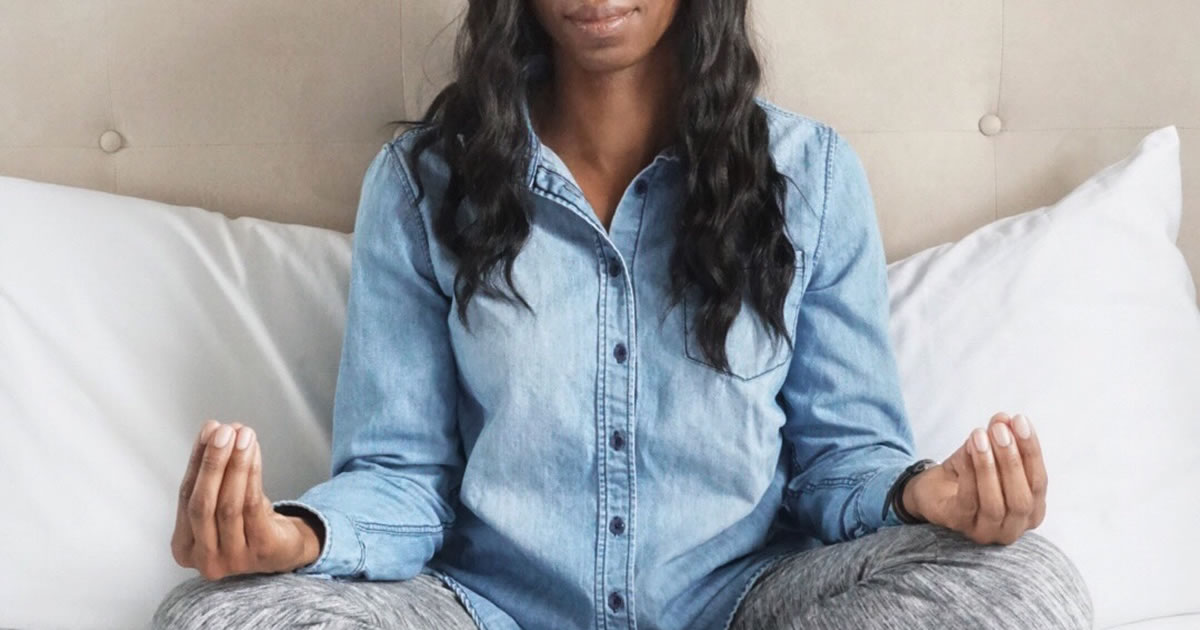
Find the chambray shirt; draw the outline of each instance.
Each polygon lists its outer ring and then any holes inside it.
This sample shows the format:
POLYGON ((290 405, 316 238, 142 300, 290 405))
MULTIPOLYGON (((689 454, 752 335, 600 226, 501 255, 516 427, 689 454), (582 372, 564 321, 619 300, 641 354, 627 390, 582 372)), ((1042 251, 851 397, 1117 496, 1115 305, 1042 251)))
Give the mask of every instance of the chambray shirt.
POLYGON ((787 178, 786 227, 798 255, 783 313, 797 345, 772 342, 747 300, 729 332, 727 347, 732 376, 711 368, 693 336, 694 292, 677 309, 665 310, 674 214, 682 209, 684 169, 676 152, 665 149, 629 183, 606 230, 561 159, 538 139, 524 109, 533 149, 522 189, 533 214, 530 237, 514 263, 513 279, 535 313, 478 292, 469 303, 469 331, 456 316, 455 259, 432 235, 432 222, 448 178, 447 165, 430 150, 413 163, 407 152, 422 130, 416 128, 385 144, 365 172, 355 224, 345 329, 334 402, 331 478, 276 506, 311 510, 326 528, 320 557, 294 572, 334 579, 403 580, 428 572, 451 586, 481 629, 724 629, 755 579, 773 562, 813 547, 852 539, 901 521, 885 504, 885 495, 904 467, 917 460, 889 336, 885 257, 865 169, 851 146, 829 125, 758 100, 769 116, 770 152, 787 178))

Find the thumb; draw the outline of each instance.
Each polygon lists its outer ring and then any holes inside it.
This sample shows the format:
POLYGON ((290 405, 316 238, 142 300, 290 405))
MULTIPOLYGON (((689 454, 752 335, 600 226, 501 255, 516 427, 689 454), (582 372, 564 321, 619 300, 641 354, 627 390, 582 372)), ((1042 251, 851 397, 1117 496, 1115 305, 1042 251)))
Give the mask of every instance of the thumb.
POLYGON ((262 477, 262 460, 260 442, 256 440, 254 456, 247 475, 247 485, 245 497, 246 514, 244 516, 244 524, 247 547, 253 551, 261 552, 273 542, 273 534, 271 518, 271 502, 266 496, 263 490, 262 477))
POLYGON ((952 456, 955 470, 958 475, 958 486, 954 504, 957 519, 964 529, 973 526, 978 509, 978 490, 971 449, 975 448, 972 443, 972 435, 969 434, 966 441, 952 456))

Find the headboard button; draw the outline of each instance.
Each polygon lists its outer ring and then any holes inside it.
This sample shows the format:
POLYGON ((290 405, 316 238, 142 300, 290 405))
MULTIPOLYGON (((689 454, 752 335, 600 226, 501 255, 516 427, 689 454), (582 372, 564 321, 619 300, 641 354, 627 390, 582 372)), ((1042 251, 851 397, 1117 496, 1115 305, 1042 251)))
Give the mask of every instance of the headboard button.
POLYGON ((980 118, 978 125, 980 130, 985 136, 994 136, 1000 133, 1003 128, 1003 122, 997 114, 989 113, 980 118))
POLYGON ((99 145, 102 150, 110 154, 114 153, 123 147, 123 138, 120 133, 114 130, 107 130, 100 135, 99 140, 99 145))

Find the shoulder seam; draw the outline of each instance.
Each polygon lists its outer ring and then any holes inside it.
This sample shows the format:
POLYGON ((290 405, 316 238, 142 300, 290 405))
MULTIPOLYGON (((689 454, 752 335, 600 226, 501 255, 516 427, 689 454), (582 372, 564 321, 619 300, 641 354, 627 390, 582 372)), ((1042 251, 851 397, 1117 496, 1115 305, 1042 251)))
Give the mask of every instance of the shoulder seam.
POLYGON ((817 243, 814 249, 812 259, 813 273, 815 275, 825 237, 826 220, 833 183, 834 159, 838 141, 838 137, 835 131, 827 125, 822 125, 822 129, 827 137, 824 191, 818 233, 817 243))
POLYGON ((810 116, 784 108, 760 96, 755 98, 756 102, 764 109, 768 109, 781 115, 795 120, 812 124, 820 128, 828 127, 827 124, 810 116))
POLYGON ((403 180, 410 199, 415 205, 416 199, 415 185, 405 167, 404 161, 397 148, 397 145, 402 144, 407 137, 418 134, 421 128, 417 127, 412 127, 386 143, 385 145, 397 162, 397 169, 403 180))
POLYGON ((385 145, 393 168, 404 184, 409 202, 406 204, 410 221, 415 222, 422 235, 421 239, 425 261, 428 266, 428 270, 432 277, 434 268, 430 248, 429 236, 418 210, 415 193, 408 170, 404 162, 398 154, 396 146, 399 140, 414 130, 410 130, 385 145))

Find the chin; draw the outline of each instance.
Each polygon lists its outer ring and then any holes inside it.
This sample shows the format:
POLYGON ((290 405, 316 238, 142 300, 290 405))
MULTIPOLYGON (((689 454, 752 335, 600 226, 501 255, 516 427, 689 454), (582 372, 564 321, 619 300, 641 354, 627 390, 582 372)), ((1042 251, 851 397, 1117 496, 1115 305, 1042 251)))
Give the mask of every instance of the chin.
POLYGON ((574 51, 569 55, 574 64, 587 72, 598 73, 607 73, 619 71, 637 64, 647 54, 620 48, 613 47, 586 51, 574 51))

